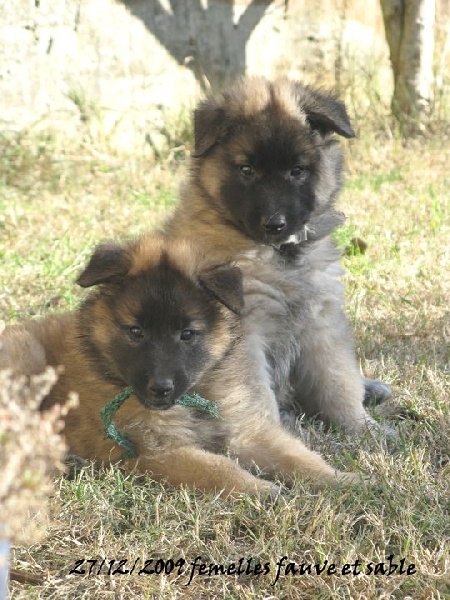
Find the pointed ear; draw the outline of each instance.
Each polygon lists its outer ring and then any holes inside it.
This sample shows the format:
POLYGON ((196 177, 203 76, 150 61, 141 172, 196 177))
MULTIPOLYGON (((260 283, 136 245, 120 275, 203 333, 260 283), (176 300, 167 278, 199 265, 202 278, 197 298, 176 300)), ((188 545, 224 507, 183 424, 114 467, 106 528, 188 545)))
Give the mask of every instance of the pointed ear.
POLYGON ((194 112, 194 131, 195 145, 192 157, 198 157, 202 156, 215 145, 218 141, 227 131, 225 111, 210 100, 207 100, 202 102, 194 112))
POLYGON ((345 107, 344 103, 339 100, 330 94, 323 94, 309 87, 296 83, 295 90, 298 103, 305 113, 311 128, 316 130, 323 135, 332 133, 336 133, 346 138, 352 138, 356 135, 350 124, 350 120, 345 107))
POLYGON ((201 285, 226 307, 239 316, 244 308, 244 299, 241 270, 237 267, 225 266, 219 266, 200 274, 199 279, 201 285))
POLYGON ((89 287, 122 278, 127 274, 131 265, 131 258, 126 248, 122 246, 112 243, 104 243, 96 247, 87 266, 77 279, 76 283, 82 287, 89 287))

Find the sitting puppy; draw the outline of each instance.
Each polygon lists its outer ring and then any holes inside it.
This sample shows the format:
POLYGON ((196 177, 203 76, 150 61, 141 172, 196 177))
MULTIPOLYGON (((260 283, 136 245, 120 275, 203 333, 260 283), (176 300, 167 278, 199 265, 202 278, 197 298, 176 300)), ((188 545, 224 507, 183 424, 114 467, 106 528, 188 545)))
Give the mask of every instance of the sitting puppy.
POLYGON ((367 426, 378 431, 379 427, 363 405, 390 398, 390 388, 381 382, 363 379, 360 374, 351 333, 342 307, 344 294, 339 263, 340 255, 331 235, 343 222, 344 216, 334 208, 343 178, 343 158, 337 136, 349 138, 354 135, 345 107, 339 100, 296 82, 281 79, 272 82, 259 77, 244 77, 222 92, 201 102, 194 113, 195 144, 190 171, 182 192, 181 202, 166 226, 171 238, 189 236, 207 252, 213 252, 224 260, 233 260, 242 271, 245 302, 243 326, 261 378, 275 392, 281 413, 286 421, 304 413, 342 427, 353 433, 366 432, 367 426))
POLYGON ((268 476, 279 475, 289 483, 299 476, 309 479, 317 486, 360 479, 357 475, 338 472, 280 425, 276 401, 271 391, 261 382, 241 330, 240 315, 243 308, 242 272, 236 267, 217 263, 213 254, 203 255, 183 240, 171 242, 161 237, 144 237, 121 245, 111 243, 98 246, 77 282, 83 287, 97 286, 77 311, 8 327, 1 337, 0 366, 28 376, 41 371, 48 365, 63 365, 65 371, 42 405, 43 409, 64 401, 70 391, 79 393, 79 406, 66 417, 65 433, 70 452, 80 456, 105 462, 119 460, 123 451, 103 433, 100 410, 129 385, 134 392, 113 418, 117 427, 134 446, 138 458, 126 460, 129 466, 175 485, 183 484, 224 492, 273 493, 279 489, 268 481, 254 476, 246 469, 254 463, 268 476), (194 390, 207 400, 217 402, 220 416, 174 404, 183 395, 194 390))

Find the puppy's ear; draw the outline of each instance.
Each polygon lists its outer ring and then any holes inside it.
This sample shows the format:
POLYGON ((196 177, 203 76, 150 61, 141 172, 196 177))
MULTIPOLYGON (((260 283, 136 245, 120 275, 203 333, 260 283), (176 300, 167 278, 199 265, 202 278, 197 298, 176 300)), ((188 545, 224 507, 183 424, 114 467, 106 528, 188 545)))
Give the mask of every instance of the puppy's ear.
POLYGON ((344 103, 339 100, 330 94, 323 94, 309 87, 298 84, 294 84, 298 103, 305 113, 308 121, 312 129, 319 131, 323 136, 334 132, 346 138, 352 138, 356 135, 350 124, 350 120, 345 107, 344 103))
POLYGON ((94 251, 87 266, 75 282, 82 287, 89 287, 100 284, 114 281, 124 277, 129 271, 131 264, 131 258, 126 248, 122 246, 112 243, 105 243, 97 246, 94 251))
POLYGON ((226 132, 226 118, 225 111, 211 100, 204 100, 194 112, 194 132, 195 144, 192 156, 197 157, 203 156, 207 151, 211 149, 226 132))
POLYGON ((242 279, 242 275, 241 271, 238 267, 224 266, 219 266, 200 274, 199 280, 202 286, 215 298, 237 315, 240 315, 244 306, 244 299, 242 279))

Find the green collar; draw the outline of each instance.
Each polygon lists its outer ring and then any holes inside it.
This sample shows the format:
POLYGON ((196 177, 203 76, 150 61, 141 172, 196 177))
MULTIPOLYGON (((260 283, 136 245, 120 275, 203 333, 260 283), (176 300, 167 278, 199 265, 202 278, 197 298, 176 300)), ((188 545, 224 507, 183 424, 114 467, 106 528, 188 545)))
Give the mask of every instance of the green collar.
MULTIPOLYGON (((132 387, 127 387, 120 392, 112 401, 107 404, 100 410, 100 414, 104 431, 107 437, 114 441, 125 450, 125 458, 136 458, 137 454, 133 445, 116 427, 113 421, 114 416, 117 411, 122 405, 133 393, 132 387)), ((206 400, 194 391, 192 394, 186 394, 176 400, 175 404, 202 410, 216 418, 220 418, 218 410, 218 403, 206 400)))

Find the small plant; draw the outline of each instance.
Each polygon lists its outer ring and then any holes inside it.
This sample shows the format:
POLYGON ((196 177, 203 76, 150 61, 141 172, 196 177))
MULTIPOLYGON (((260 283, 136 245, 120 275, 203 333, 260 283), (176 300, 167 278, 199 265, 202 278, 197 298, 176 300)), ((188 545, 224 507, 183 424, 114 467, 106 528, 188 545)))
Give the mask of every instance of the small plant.
POLYGON ((146 134, 145 138, 147 143, 152 149, 156 159, 171 162, 179 163, 185 159, 188 153, 188 149, 193 141, 192 115, 190 110, 185 108, 176 112, 165 110, 161 110, 161 117, 153 122, 153 131, 146 134))
POLYGON ((9 543, 36 543, 45 531, 47 521, 48 497, 52 490, 51 477, 56 469, 62 470, 62 460, 66 450, 65 444, 60 434, 62 427, 62 418, 76 401, 74 397, 64 406, 56 406, 44 413, 39 412, 39 407, 42 401, 56 381, 58 374, 55 369, 50 368, 41 375, 32 377, 29 382, 24 378, 15 377, 8 371, 0 371, 0 598, 6 597, 9 543))

